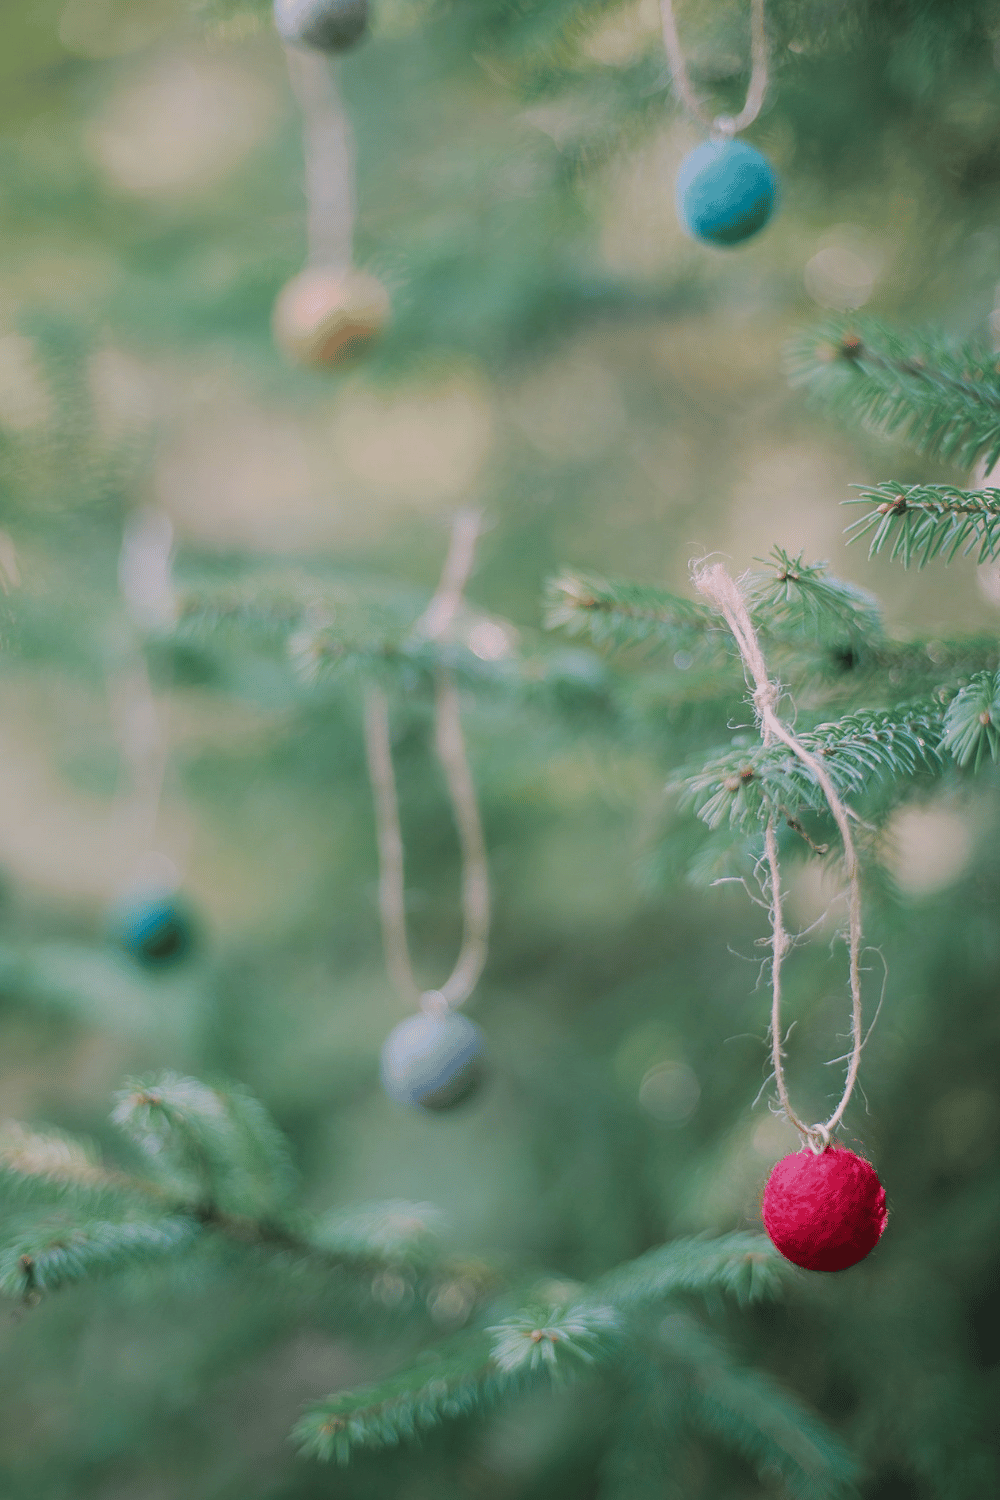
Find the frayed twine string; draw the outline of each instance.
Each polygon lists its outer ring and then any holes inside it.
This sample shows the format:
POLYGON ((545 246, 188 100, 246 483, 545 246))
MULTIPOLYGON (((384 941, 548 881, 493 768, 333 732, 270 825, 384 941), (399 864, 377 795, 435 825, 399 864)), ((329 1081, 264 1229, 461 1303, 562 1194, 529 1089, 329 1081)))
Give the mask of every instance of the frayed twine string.
MULTIPOLYGON (((452 973, 439 989, 423 991, 415 978, 407 935, 405 908, 404 849, 392 757, 388 698, 381 688, 371 683, 366 689, 364 719, 367 762, 375 809, 379 860, 379 909, 387 971, 401 997, 429 1012, 459 1006, 471 995, 487 961, 491 908, 485 840, 461 725, 459 695, 453 672, 442 666, 435 676, 435 747, 452 807, 461 853, 462 942, 452 973)), ((438 589, 412 632, 413 642, 445 639, 462 605, 466 583, 472 570, 483 517, 469 510, 454 518, 451 541, 438 589)))
POLYGON ((751 46, 752 68, 744 109, 736 116, 710 116, 692 87, 679 37, 671 0, 660 0, 663 39, 675 89, 691 114, 715 135, 733 136, 750 126, 760 113, 768 86, 768 52, 764 14, 764 0, 751 0, 751 46))
POLYGON ((813 776, 823 792, 842 839, 848 886, 848 924, 849 976, 852 1006, 852 1045, 843 1095, 832 1115, 822 1124, 806 1125, 792 1108, 784 1076, 781 1027, 782 963, 792 943, 785 926, 774 813, 769 812, 765 828, 765 850, 769 874, 770 913, 772 925, 772 1003, 770 1032, 774 1075, 781 1108, 815 1153, 825 1150, 843 1117, 857 1080, 863 1042, 860 967, 862 929, 859 863, 850 826, 851 817, 822 762, 802 745, 776 714, 782 690, 771 678, 740 587, 721 563, 696 567, 693 576, 697 589, 724 618, 735 638, 746 669, 753 682, 752 700, 765 748, 776 738, 785 744, 813 776))

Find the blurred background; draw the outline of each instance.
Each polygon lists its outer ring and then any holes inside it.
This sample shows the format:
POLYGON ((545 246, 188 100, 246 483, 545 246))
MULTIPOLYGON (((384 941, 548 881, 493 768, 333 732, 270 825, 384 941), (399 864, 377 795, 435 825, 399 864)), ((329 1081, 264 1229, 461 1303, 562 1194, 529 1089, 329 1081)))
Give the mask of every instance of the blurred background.
MULTIPOLYGON (((714 726, 670 712, 668 661, 608 663, 575 642, 549 640, 549 687, 532 702, 469 694, 465 722, 490 845, 497 931, 473 1011, 492 1039, 494 1085, 461 1115, 404 1115, 378 1087, 378 1048, 403 1011, 385 977, 377 931, 375 847, 356 682, 302 686, 280 652, 243 637, 152 645, 148 664, 171 745, 158 845, 179 866, 201 938, 189 962, 147 974, 107 941, 108 911, 140 854, 121 815, 122 759, 110 687, 125 620, 115 571, 124 520, 145 505, 170 516, 184 581, 304 572, 413 620, 435 585, 456 509, 481 504, 489 520, 469 596, 497 627, 479 638, 484 660, 540 643, 542 586, 561 564, 686 589, 690 558, 718 548, 741 570, 778 543, 878 592, 896 631, 998 630, 1000 571, 965 561, 909 574, 842 542, 851 483, 965 478, 810 412, 787 381, 783 350, 800 327, 851 309, 1000 342, 1000 16, 986 0, 773 0, 771 93, 751 136, 782 178, 781 214, 747 247, 716 252, 686 238, 673 211, 673 176, 699 134, 671 101, 655 3, 376 0, 371 35, 340 67, 358 152, 357 260, 389 287, 395 316, 383 342, 343 373, 292 368, 272 346, 270 307, 305 255, 301 124, 267 6, 185 5, 182 0, 7 0, 0 18, 0 1115, 55 1123, 110 1142, 109 1097, 124 1075, 164 1067, 234 1076, 260 1094, 293 1141, 307 1205, 402 1197, 439 1205, 459 1250, 584 1278, 671 1235, 755 1225, 765 1172, 796 1140, 755 1099, 764 1077, 765 997, 754 991, 760 919, 740 891, 701 889, 678 874, 699 835, 663 808, 665 772, 714 726), (634 673, 629 713, 609 712, 610 673, 634 673)), ((997 1397, 998 824, 995 786, 908 803, 889 824, 869 922, 891 974, 851 1130, 887 1182, 893 1219, 879 1254, 845 1279, 809 1280, 785 1307, 741 1320, 745 1350, 825 1413, 864 1457, 866 1495, 885 1500, 992 1493, 989 1412, 997 1397)), ((569 1398, 340 1473, 297 1460, 285 1436, 302 1403, 386 1364, 372 1327, 350 1331, 302 1284, 219 1249, 150 1278, 94 1284, 0 1319, 2 1486, 10 1500, 597 1495, 590 1423, 569 1398)), ((415 959, 426 983, 441 982, 459 938, 455 836, 428 740, 429 704, 416 692, 393 703, 415 959)), ((796 1086, 821 1100, 846 1003, 824 941, 796 960, 796 1086)), ((678 5, 694 77, 724 108, 739 106, 745 86, 746 5, 678 5)), ((692 1448, 679 1493, 721 1500, 772 1492, 736 1461, 692 1448)), ((811 921, 830 899, 817 866, 795 871, 795 913, 811 921)))

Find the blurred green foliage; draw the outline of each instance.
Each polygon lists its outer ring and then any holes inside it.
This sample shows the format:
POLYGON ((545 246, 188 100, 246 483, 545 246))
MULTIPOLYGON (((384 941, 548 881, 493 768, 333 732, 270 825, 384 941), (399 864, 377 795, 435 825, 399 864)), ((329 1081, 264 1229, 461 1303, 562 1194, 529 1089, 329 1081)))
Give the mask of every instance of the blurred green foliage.
MULTIPOLYGON (((864 702, 898 701, 909 679, 996 669, 996 575, 968 558, 909 575, 840 542, 850 484, 964 485, 968 475, 812 413, 786 383, 782 350, 823 309, 938 327, 957 339, 989 340, 1000 245, 1000 24, 987 0, 773 0, 773 89, 751 138, 774 159, 784 185, 781 217, 746 250, 715 254, 684 240, 672 217, 672 173, 696 135, 675 113, 652 5, 547 0, 381 0, 372 37, 340 70, 358 145, 358 255, 393 291, 393 329, 366 363, 330 379, 286 368, 270 343, 270 305, 304 256, 300 129, 264 4, 185 7, 175 0, 46 0, 0 12, 0 570, 6 582, 0 661, 0 1107, 4 1116, 84 1132, 130 1169, 107 1115, 123 1076, 170 1070, 230 1077, 261 1098, 291 1141, 306 1209, 322 1213, 370 1200, 434 1202, 465 1269, 429 1321, 445 1333, 486 1260, 590 1279, 674 1236, 752 1228, 768 1163, 795 1145, 754 1101, 763 1080, 766 998, 754 989, 764 921, 739 887, 704 888, 723 853, 662 797, 667 776, 698 746, 737 755, 752 740, 740 682, 649 638, 607 661, 589 642, 541 637, 543 582, 563 567, 686 595, 690 556, 719 548, 741 569, 775 546, 833 559, 834 573, 880 594, 895 638, 873 655, 864 702), (355 648, 366 630, 404 634, 434 586, 452 510, 474 497, 492 518, 470 597, 534 666, 515 688, 504 663, 466 654, 467 732, 487 830, 498 915, 491 961, 474 1006, 494 1049, 496 1082, 478 1105, 447 1119, 402 1116, 378 1091, 377 1049, 401 1013, 382 973, 375 907, 376 862, 355 678, 338 661, 310 684, 287 668, 283 608, 319 601, 355 648), (208 934, 197 963, 149 977, 106 943, 104 911, 135 857, 114 814, 120 760, 106 701, 123 619, 114 573, 123 517, 152 501, 173 516, 188 615, 178 638, 152 643, 149 666, 170 718, 172 763, 160 828, 208 934), (242 590, 275 576, 276 619, 240 616, 242 590), (196 603, 222 589, 232 605, 222 640, 196 603), (980 643, 956 664, 954 637, 969 629, 980 643)), ((4 1316, 1 1490, 12 1500, 297 1500, 301 1497, 741 1497, 786 1491, 711 1439, 711 1421, 666 1464, 682 1403, 676 1372, 618 1402, 581 1385, 333 1472, 297 1458, 286 1437, 307 1402, 374 1381, 408 1355, 396 1282, 376 1279, 362 1300, 333 1278, 221 1237, 200 1236, 187 1256, 161 1255, 4 1316)), ((861 1492, 872 1500, 976 1500, 997 1490, 990 1421, 997 1397, 999 813, 990 767, 973 785, 953 768, 908 807, 881 806, 888 829, 868 868, 868 936, 890 975, 849 1126, 888 1184, 891 1228, 874 1258, 842 1277, 797 1279, 786 1304, 675 1315, 676 1357, 724 1362, 721 1336, 820 1413, 859 1457, 861 1492)), ((429 981, 447 970, 458 938, 455 841, 428 741, 427 661, 390 665, 416 964, 429 981)), ((822 939, 801 948, 788 969, 794 1091, 821 1110, 847 1018, 839 973, 822 939)), ((746 83, 746 6, 692 1, 677 8, 696 81, 729 109, 746 83)), ((796 920, 819 919, 831 896, 814 861, 790 860, 796 920)), ((733 1373, 732 1410, 765 1400, 733 1373)))

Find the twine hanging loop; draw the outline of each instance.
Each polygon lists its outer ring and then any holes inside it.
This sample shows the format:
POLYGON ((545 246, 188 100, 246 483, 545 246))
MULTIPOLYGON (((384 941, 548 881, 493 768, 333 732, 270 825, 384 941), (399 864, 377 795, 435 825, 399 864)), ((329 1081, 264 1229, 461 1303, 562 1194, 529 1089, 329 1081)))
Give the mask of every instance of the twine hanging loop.
MULTIPOLYGON (((435 748, 449 794, 461 852, 462 937, 459 955, 448 979, 437 989, 422 990, 415 977, 408 943, 405 909, 404 850, 392 757, 388 701, 381 687, 369 684, 365 693, 365 744, 375 810, 379 859, 379 911, 387 969, 394 986, 407 1003, 434 1014, 462 1004, 472 994, 487 960, 491 907, 485 840, 461 724, 459 695, 454 673, 440 666, 435 679, 435 748)), ((445 639, 462 605, 466 583, 472 570, 483 517, 469 510, 454 518, 451 541, 438 589, 412 632, 413 642, 445 639)))
POLYGON ((659 0, 664 45, 675 89, 687 108, 713 135, 731 137, 748 128, 760 113, 768 86, 768 51, 764 12, 764 0, 751 0, 751 76, 744 106, 738 115, 711 116, 692 86, 678 32, 672 0, 659 0))
POLYGON ((863 1042, 860 967, 862 932, 860 868, 851 828, 851 817, 823 763, 804 747, 776 714, 782 696, 779 684, 771 679, 741 588, 721 564, 700 566, 694 570, 694 584, 726 621, 738 645, 745 669, 753 684, 752 701, 765 747, 777 738, 788 747, 820 786, 841 836, 848 887, 848 927, 849 979, 852 1007, 852 1045, 843 1094, 835 1110, 824 1123, 809 1125, 802 1121, 792 1107, 784 1077, 781 1028, 782 963, 792 943, 784 924, 783 899, 774 814, 769 811, 764 832, 772 929, 771 959, 772 1001, 770 1034, 775 1081, 781 1108, 814 1152, 823 1153, 844 1116, 857 1079, 863 1042))
POLYGON ((131 857, 147 860, 155 842, 168 762, 167 713, 153 690, 143 646, 145 632, 168 629, 176 622, 177 606, 172 579, 173 527, 167 514, 149 507, 131 515, 124 526, 118 562, 118 578, 126 620, 115 650, 116 660, 108 675, 108 693, 112 722, 120 750, 122 773, 116 797, 118 814, 125 826, 131 857))

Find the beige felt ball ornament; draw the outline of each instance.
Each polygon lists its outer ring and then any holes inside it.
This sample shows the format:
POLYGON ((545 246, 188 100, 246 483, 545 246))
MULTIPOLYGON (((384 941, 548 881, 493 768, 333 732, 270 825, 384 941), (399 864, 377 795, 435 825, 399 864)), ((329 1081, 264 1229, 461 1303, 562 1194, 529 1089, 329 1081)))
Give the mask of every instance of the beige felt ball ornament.
POLYGON ((853 815, 843 803, 828 770, 777 714, 782 689, 769 675, 743 590, 720 563, 695 570, 695 582, 700 592, 725 619, 740 650, 764 747, 784 744, 822 793, 841 837, 847 882, 849 974, 852 1009, 852 1047, 848 1056, 846 1082, 840 1101, 826 1122, 809 1125, 794 1111, 784 1078, 781 1013, 783 959, 793 943, 785 927, 775 811, 768 803, 765 828, 762 886, 771 917, 771 1054, 780 1110, 800 1132, 803 1148, 777 1162, 765 1187, 762 1204, 763 1224, 779 1252, 795 1264, 814 1271, 834 1272, 847 1269, 865 1258, 876 1246, 887 1224, 886 1193, 873 1167, 864 1158, 832 1141, 842 1121, 857 1080, 863 1045, 860 961, 862 939, 860 869, 851 826, 853 815))
POLYGON ((340 272, 321 266, 309 266, 287 283, 276 301, 273 317, 273 329, 276 342, 289 358, 306 366, 327 367, 343 363, 360 352, 381 333, 388 321, 390 309, 388 294, 376 277, 362 271, 350 270, 340 272))
POLYGON ((305 24, 326 16, 328 38, 337 17, 346 24, 349 11, 356 19, 359 8, 346 5, 307 6, 276 3, 275 21, 284 40, 291 82, 303 115, 308 254, 307 266, 278 293, 271 325, 276 343, 291 361, 315 368, 335 368, 353 359, 380 336, 390 320, 389 294, 374 275, 353 266, 353 230, 355 214, 353 145, 350 126, 339 95, 332 57, 322 55, 342 48, 308 39, 320 33, 305 24))

